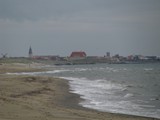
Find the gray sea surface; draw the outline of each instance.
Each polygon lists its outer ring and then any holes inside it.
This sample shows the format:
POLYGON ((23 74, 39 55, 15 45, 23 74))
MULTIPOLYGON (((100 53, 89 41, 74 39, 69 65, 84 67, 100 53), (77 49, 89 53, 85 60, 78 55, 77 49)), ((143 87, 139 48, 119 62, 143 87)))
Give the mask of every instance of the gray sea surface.
MULTIPOLYGON (((70 88, 70 92, 79 94, 84 100, 78 104, 84 107, 106 112, 126 114, 157 118, 160 118, 160 64, 155 63, 153 64, 104 64, 82 65, 78 65, 60 66, 54 67, 50 66, 51 71, 43 72, 31 73, 37 75, 44 75, 57 77, 62 78, 69 80, 70 88)), ((20 73, 23 74, 31 74, 29 73, 20 73)))
POLYGON ((85 100, 79 104, 85 107, 107 112, 127 114, 150 117, 160 118, 160 64, 97 64, 93 65, 87 65, 63 66, 59 68, 59 72, 52 74, 56 76, 69 80, 71 92, 79 94, 85 100))

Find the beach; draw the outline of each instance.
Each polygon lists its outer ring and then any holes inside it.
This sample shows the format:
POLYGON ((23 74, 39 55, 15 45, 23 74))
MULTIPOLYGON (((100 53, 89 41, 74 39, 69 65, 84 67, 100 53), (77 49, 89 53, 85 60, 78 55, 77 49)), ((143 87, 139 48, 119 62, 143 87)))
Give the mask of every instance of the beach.
POLYGON ((36 120, 157 120, 159 119, 152 118, 142 117, 127 115, 102 112, 81 107, 77 104, 82 100, 79 95, 75 94, 69 92, 69 85, 67 80, 60 79, 55 77, 40 76, 18 75, 13 75, 7 74, 5 73, 20 72, 28 72, 43 71, 43 69, 32 67, 35 65, 11 64, 1 64, 0 67, 0 120, 36 120))

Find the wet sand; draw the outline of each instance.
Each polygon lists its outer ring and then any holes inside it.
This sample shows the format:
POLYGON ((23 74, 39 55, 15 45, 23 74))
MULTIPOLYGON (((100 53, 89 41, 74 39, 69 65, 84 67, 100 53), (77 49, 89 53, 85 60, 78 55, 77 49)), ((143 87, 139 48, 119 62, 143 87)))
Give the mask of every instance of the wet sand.
POLYGON ((78 105, 79 101, 81 100, 79 95, 69 93, 69 90, 68 81, 63 79, 41 76, 21 76, 4 74, 7 72, 14 72, 37 71, 41 71, 41 69, 33 68, 29 67, 26 65, 13 65, 9 64, 11 65, 0 65, 0 120, 155 120, 157 119, 134 116, 117 114, 102 112, 101 112, 94 110, 84 108, 78 105))

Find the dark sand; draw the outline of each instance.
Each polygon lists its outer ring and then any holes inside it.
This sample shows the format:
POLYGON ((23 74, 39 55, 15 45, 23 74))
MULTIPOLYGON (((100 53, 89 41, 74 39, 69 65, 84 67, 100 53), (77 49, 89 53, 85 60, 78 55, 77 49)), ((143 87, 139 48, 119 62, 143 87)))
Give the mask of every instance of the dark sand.
POLYGON ((20 65, 0 65, 0 120, 157 120, 159 119, 141 117, 135 116, 116 114, 109 113, 103 112, 97 112, 99 111, 84 108, 78 105, 79 101, 81 100, 79 95, 69 93, 69 90, 68 81, 57 78, 48 77, 40 76, 24 76, 8 75, 4 73, 8 72, 35 71, 41 71, 38 69, 25 67, 20 65))

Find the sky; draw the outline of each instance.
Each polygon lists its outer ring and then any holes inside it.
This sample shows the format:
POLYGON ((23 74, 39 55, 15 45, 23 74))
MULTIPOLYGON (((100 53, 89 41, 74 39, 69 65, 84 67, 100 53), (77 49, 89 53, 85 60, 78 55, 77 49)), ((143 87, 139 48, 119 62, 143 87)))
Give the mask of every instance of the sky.
POLYGON ((102 56, 106 54, 106 52, 110 52, 112 55, 117 54, 125 56, 132 55, 153 55, 160 56, 160 0, 0 0, 0 53, 8 53, 8 56, 13 57, 28 56, 29 47, 31 46, 33 51, 33 55, 52 55, 69 56, 72 51, 85 51, 88 56, 102 56))

